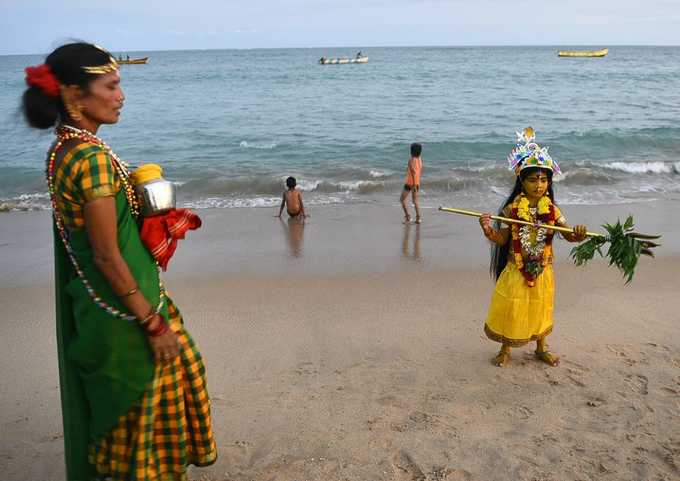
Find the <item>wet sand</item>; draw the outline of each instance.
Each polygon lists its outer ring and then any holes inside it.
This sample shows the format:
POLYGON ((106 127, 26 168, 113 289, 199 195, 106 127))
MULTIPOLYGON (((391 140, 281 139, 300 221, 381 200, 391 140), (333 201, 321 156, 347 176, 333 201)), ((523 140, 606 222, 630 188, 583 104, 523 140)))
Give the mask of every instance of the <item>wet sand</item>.
MULTIPOLYGON (((634 212, 641 231, 664 233, 664 244, 656 260, 643 259, 634 283, 624 286, 619 274, 601 261, 578 269, 565 258, 569 245, 561 241, 557 250, 555 331, 548 344, 563 357, 560 367, 551 368, 534 360, 531 346, 515 350, 510 365, 500 370, 489 363, 499 346, 484 337, 482 327, 493 285, 487 273, 488 251, 475 220, 427 211, 423 226, 401 226, 399 208, 379 205, 316 208, 304 228, 273 218, 274 210, 200 210, 205 226, 182 243, 165 279, 206 359, 220 457, 215 467, 192 471, 193 479, 238 480, 586 480, 670 480, 679 477, 680 356, 677 281, 680 266, 679 225, 670 223, 679 204, 666 202, 620 206, 564 208, 571 221, 595 225, 634 212)), ((63 479, 63 454, 54 325, 49 217, 46 213, 0 214, 0 303, 3 313, 0 334, 2 345, 0 469, 4 479, 63 479)))

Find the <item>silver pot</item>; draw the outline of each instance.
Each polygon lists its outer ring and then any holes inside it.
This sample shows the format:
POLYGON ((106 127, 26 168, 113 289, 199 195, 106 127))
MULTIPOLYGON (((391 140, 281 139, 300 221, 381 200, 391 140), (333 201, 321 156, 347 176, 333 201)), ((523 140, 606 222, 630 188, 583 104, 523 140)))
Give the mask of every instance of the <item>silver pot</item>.
POLYGON ((170 210, 175 208, 176 204, 175 195, 175 185, 167 180, 161 178, 150 181, 143 184, 136 186, 135 190, 140 201, 141 213, 144 216, 152 216, 162 214, 170 210))

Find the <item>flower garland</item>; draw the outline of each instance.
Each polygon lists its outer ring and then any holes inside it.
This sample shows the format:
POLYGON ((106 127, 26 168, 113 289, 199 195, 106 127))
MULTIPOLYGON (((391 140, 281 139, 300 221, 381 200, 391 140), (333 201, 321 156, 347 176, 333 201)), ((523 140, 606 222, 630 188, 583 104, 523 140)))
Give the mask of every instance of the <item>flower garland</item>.
MULTIPOLYGON (((112 163, 121 180, 132 215, 137 218, 140 211, 139 204, 130 179, 126 164, 116 155, 108 145, 91 132, 66 125, 62 125, 56 129, 57 140, 50 154, 47 165, 46 174, 47 183, 56 227, 74 269, 84 285, 88 294, 95 303, 111 315, 129 321, 136 321, 137 317, 123 312, 107 303, 96 293, 87 279, 76 258, 75 253, 70 243, 68 232, 65 226, 64 220, 58 208, 54 183, 56 156, 58 151, 67 140, 78 139, 84 142, 93 143, 102 147, 112 159, 112 163)), ((160 290, 159 303, 155 310, 156 314, 160 312, 165 302, 166 295, 165 290, 160 274, 160 268, 157 263, 159 275, 159 284, 160 290)))
POLYGON ((511 218, 532 222, 533 226, 512 224, 511 230, 515 262, 518 268, 525 278, 529 287, 534 287, 536 278, 543 272, 545 267, 550 261, 550 256, 546 254, 547 248, 551 246, 554 233, 551 229, 547 229, 543 227, 537 227, 541 224, 555 225, 555 209, 554 205, 548 196, 543 196, 538 202, 536 207, 531 207, 529 201, 523 193, 516 197, 511 205, 511 218), (532 243, 532 234, 536 235, 532 243))

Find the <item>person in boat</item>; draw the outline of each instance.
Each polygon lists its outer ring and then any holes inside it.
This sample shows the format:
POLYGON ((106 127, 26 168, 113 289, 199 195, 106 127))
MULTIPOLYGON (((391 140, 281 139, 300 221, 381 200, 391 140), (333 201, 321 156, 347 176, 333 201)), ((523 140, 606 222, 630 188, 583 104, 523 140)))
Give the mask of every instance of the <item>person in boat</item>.
POLYGON ((359 51, 356 55, 356 59, 359 59, 363 57, 362 51, 359 51))
POLYGON ((217 458, 203 360, 185 326, 181 313, 165 291, 156 262, 141 240, 136 221, 140 207, 125 165, 96 134, 101 124, 117 124, 124 101, 117 61, 106 51, 89 43, 71 43, 55 49, 40 66, 26 68, 26 88, 22 98, 22 109, 29 126, 40 129, 56 128, 56 138, 47 155, 47 180, 53 209, 57 340, 67 480, 111 479, 116 480, 186 479, 187 465, 208 466, 217 458))
POLYGON ((322 64, 324 64, 326 61, 327 60, 325 56, 323 56, 319 59, 319 63, 322 64))

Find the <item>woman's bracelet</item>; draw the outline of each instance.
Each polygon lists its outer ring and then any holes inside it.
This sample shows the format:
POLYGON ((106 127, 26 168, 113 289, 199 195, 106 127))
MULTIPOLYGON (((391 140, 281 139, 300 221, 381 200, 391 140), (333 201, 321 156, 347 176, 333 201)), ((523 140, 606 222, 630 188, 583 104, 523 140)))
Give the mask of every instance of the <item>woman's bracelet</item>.
POLYGON ((153 329, 147 329, 146 331, 149 337, 158 337, 166 333, 169 329, 168 325, 165 321, 161 315, 161 320, 159 321, 158 326, 153 329))
POLYGON ((118 296, 119 298, 123 298, 128 297, 140 291, 138 286, 135 286, 135 287, 131 289, 127 292, 123 294, 119 294, 118 296))
POLYGON ((153 318, 157 313, 156 310, 152 306, 148 314, 144 318, 139 321, 142 326, 146 326, 153 318))

